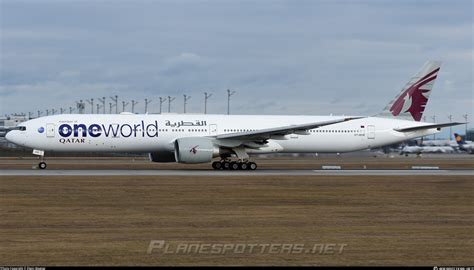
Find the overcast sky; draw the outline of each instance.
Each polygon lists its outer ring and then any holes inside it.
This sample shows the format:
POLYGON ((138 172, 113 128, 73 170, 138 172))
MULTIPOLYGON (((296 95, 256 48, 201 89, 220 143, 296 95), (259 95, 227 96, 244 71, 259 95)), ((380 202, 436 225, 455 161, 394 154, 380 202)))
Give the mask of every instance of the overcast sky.
POLYGON ((455 120, 462 120, 461 114, 473 115, 473 1, 256 1, 221 0, 211 1, 40 1, 13 1, 1 0, 0 114, 74 107, 75 100, 115 95, 122 99, 139 101, 135 111, 144 112, 144 98, 152 99, 149 112, 159 111, 158 96, 175 96, 172 111, 183 112, 183 93, 191 96, 187 108, 187 112, 203 112, 203 91, 214 93, 208 104, 209 113, 226 113, 226 88, 237 91, 231 102, 231 113, 242 114, 335 114, 370 115, 380 112, 415 72, 429 59, 442 60, 443 64, 425 113, 427 120, 436 114, 437 122, 448 121, 447 115, 452 114, 455 120))

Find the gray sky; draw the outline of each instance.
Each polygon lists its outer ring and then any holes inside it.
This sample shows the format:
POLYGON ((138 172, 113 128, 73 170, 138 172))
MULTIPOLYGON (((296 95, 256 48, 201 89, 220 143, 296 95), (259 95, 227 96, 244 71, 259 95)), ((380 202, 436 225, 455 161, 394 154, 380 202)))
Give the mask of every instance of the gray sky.
POLYGON ((425 113, 428 119, 435 114, 438 122, 447 120, 448 113, 460 121, 464 112, 473 117, 473 1, 240 1, 236 0, 204 1, 17 1, 0 0, 1 17, 0 94, 0 113, 5 114, 74 106, 74 100, 116 95, 128 100, 135 99, 139 101, 135 111, 143 112, 143 98, 153 99, 149 111, 158 112, 158 96, 176 96, 172 110, 180 113, 183 109, 183 93, 192 96, 188 103, 187 112, 203 112, 203 91, 214 93, 208 104, 209 113, 226 113, 226 88, 238 91, 232 98, 231 112, 243 114, 338 114, 369 115, 377 113, 395 96, 410 77, 429 59, 442 60, 443 64, 425 113))

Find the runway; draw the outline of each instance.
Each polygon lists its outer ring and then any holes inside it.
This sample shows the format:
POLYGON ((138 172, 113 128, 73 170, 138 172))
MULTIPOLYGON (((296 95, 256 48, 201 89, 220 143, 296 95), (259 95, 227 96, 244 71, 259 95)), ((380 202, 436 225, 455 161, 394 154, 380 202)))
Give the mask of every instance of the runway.
POLYGON ((322 175, 337 176, 401 176, 424 175, 451 176, 474 176, 474 170, 469 169, 461 170, 428 170, 424 169, 412 170, 326 170, 291 170, 263 169, 252 171, 195 170, 191 169, 187 170, 47 170, 32 169, 28 170, 0 170, 0 176, 220 176, 302 176, 309 176, 313 175, 318 176, 322 175))

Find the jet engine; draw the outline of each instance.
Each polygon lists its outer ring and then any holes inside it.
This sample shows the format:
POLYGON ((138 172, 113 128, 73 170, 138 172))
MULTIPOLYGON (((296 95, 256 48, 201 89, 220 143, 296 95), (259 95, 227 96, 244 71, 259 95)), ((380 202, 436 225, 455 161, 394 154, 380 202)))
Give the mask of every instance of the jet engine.
POLYGON ((215 157, 219 157, 219 147, 215 146, 211 138, 195 137, 189 137, 185 138, 180 138, 175 141, 175 158, 177 162, 184 163, 204 163, 209 162, 215 157))
POLYGON ((175 155, 173 151, 170 151, 166 152, 155 152, 149 153, 149 157, 150 161, 155 162, 176 162, 176 160, 175 155))

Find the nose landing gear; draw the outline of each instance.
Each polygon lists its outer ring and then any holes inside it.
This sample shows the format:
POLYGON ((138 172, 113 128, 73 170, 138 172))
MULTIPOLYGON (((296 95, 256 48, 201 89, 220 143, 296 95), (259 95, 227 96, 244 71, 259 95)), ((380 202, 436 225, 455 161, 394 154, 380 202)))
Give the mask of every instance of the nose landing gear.
POLYGON ((44 160, 44 151, 42 150, 35 150, 37 149, 33 150, 33 154, 39 156, 40 161, 38 165, 38 168, 41 169, 46 169, 47 167, 47 165, 45 161, 44 160))
POLYGON ((39 163, 38 166, 40 169, 46 169, 47 165, 44 161, 43 161, 39 163))

